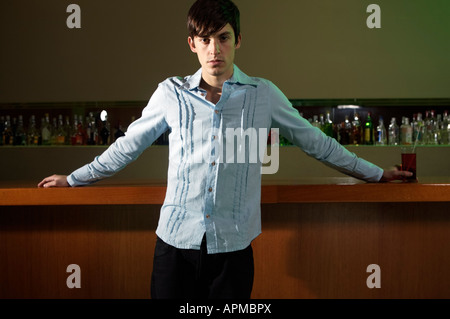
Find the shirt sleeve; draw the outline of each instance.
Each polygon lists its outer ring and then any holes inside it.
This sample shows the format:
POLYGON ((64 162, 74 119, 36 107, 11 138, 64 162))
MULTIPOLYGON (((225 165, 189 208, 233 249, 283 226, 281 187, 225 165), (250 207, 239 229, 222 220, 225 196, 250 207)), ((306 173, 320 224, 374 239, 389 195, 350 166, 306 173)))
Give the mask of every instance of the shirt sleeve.
POLYGON ((272 128, 279 128, 280 134, 302 149, 306 154, 343 173, 368 182, 377 182, 382 178, 383 170, 376 165, 356 156, 357 155, 349 151, 333 138, 326 135, 318 128, 313 126, 305 119, 301 117, 297 109, 295 109, 285 95, 273 84, 269 81, 270 100, 272 108, 272 128))
POLYGON ((140 118, 130 124, 124 136, 119 138, 112 144, 100 155, 96 157, 92 162, 81 167, 71 173, 67 178, 67 180, 70 186, 80 186, 90 184, 113 175, 138 158, 143 151, 150 146, 162 134, 168 129, 168 125, 166 121, 166 109, 165 100, 166 89, 160 84, 144 109, 140 118))

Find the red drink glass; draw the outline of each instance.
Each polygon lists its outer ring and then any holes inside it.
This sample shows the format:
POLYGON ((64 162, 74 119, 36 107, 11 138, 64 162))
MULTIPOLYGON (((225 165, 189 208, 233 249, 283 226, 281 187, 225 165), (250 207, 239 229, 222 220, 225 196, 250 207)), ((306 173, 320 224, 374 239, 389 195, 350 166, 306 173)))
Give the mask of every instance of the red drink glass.
POLYGON ((413 173, 414 174, 410 177, 405 177, 405 180, 411 182, 417 181, 416 170, 416 153, 403 153, 401 154, 402 160, 402 170, 405 171, 409 171, 413 173))

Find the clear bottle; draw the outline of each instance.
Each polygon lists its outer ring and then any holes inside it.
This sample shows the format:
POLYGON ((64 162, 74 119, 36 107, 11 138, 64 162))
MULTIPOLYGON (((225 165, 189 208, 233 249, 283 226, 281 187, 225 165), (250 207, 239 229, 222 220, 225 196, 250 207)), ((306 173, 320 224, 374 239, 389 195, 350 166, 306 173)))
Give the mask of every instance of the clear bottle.
POLYGON ((388 144, 391 145, 399 145, 400 140, 399 139, 399 128, 396 122, 396 118, 395 117, 391 117, 391 122, 388 128, 388 144))
POLYGON ((448 112, 449 111, 444 111, 443 116, 442 126, 441 131, 441 143, 444 145, 449 145, 450 143, 450 118, 448 112))
POLYGON ((424 133, 425 129, 424 122, 422 118, 422 113, 417 113, 417 116, 414 122, 413 131, 413 142, 417 144, 417 145, 421 145, 424 144, 424 133))
POLYGON ((386 145, 387 143, 387 134, 386 129, 384 123, 383 117, 381 115, 379 118, 379 123, 376 129, 376 133, 375 144, 378 145, 386 145))
POLYGON ((412 143, 412 127, 409 123, 409 119, 408 117, 404 117, 403 120, 403 122, 400 128, 400 132, 401 142, 402 145, 411 145, 412 143))
POLYGON ((41 124, 41 131, 42 145, 49 145, 51 144, 51 140, 52 132, 50 120, 49 115, 50 114, 46 113, 44 118, 42 119, 41 124))

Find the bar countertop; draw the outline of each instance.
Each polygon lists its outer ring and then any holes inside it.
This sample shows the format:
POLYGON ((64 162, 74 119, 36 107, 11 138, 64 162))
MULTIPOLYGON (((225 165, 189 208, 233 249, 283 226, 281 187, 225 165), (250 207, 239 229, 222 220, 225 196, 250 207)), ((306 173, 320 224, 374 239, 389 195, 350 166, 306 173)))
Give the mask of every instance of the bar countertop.
MULTIPOLYGON (((367 183, 348 177, 334 177, 332 178, 309 178, 293 181, 263 181, 261 192, 261 204, 294 203, 385 202, 450 202, 450 177, 421 177, 418 183, 391 182, 387 183, 367 183)), ((89 186, 69 188, 37 188, 37 181, 18 181, 0 182, 0 206, 78 205, 159 205, 163 203, 166 189, 166 182, 162 180, 135 180, 131 181, 115 180, 107 180, 89 186)))

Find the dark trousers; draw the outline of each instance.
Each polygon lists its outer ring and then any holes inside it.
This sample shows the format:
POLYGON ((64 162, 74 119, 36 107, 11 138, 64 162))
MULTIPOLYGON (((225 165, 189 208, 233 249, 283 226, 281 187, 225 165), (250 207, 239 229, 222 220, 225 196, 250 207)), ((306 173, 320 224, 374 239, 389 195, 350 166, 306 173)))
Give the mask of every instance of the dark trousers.
POLYGON ((179 249, 165 243, 158 236, 155 249, 151 287, 151 299, 249 299, 252 291, 254 272, 253 252, 251 245, 243 250, 227 253, 207 254, 205 237, 203 238, 200 250, 184 249, 179 249))

